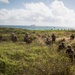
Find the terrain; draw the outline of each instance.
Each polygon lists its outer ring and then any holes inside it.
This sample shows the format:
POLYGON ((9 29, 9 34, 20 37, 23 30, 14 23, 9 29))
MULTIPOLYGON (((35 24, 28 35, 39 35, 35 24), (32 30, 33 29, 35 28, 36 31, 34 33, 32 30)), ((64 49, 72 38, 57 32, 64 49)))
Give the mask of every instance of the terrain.
POLYGON ((66 53, 66 49, 64 49, 58 52, 58 48, 59 42, 61 39, 65 38, 66 42, 65 40, 66 47, 67 45, 71 45, 74 50, 75 48, 75 40, 70 40, 70 35, 73 34, 75 35, 75 31, 73 30, 28 30, 24 29, 8 28, 0 28, 0 34, 3 38, 3 39, 0 43, 0 75, 75 75, 75 61, 71 62, 70 58, 68 57, 66 53), (56 37, 56 42, 50 45, 46 45, 45 42, 45 41, 47 37, 51 38, 51 34, 53 33, 55 34, 57 38, 56 37), (24 43, 24 36, 27 31, 29 34, 33 39, 32 43, 28 44, 27 45, 25 41, 24 43), (12 42, 10 38, 11 33, 15 33, 17 35, 18 39, 18 41, 16 42, 12 42))

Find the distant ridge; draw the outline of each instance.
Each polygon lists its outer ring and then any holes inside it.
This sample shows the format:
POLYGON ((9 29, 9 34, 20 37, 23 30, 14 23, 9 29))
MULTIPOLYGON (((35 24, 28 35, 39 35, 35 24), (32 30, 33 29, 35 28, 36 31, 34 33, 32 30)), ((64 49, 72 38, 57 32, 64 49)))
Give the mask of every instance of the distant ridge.
POLYGON ((0 27, 15 28, 19 28, 31 30, 75 30, 75 28, 73 27, 64 27, 52 26, 37 26, 34 24, 33 24, 29 26, 16 25, 0 25, 0 27))

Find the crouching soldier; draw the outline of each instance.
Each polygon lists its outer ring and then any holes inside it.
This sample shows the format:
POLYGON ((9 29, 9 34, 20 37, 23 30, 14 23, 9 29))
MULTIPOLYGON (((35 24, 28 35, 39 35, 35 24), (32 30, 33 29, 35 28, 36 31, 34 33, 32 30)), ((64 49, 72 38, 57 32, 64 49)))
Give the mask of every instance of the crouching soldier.
POLYGON ((51 44, 51 40, 48 38, 46 38, 46 43, 45 41, 46 45, 50 45, 51 44))
POLYGON ((12 32, 11 36, 11 40, 14 42, 18 41, 17 40, 17 37, 14 32, 13 34, 12 32))
POLYGON ((30 44, 32 41, 32 39, 29 35, 29 33, 26 33, 24 37, 24 41, 28 44, 30 44))
POLYGON ((59 44, 58 48, 59 52, 61 49, 65 49, 66 47, 64 42, 63 42, 59 44))
POLYGON ((68 46, 66 52, 71 60, 72 62, 74 59, 75 55, 74 51, 71 46, 68 46))
POLYGON ((70 37, 70 40, 74 40, 74 36, 73 33, 70 37))

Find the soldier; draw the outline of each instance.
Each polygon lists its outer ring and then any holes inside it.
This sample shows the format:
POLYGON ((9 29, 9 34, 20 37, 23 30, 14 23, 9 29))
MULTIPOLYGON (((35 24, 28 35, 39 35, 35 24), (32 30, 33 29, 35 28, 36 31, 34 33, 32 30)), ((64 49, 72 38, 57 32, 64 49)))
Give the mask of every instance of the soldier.
POLYGON ((70 37, 70 40, 74 40, 74 36, 73 33, 70 37))
POLYGON ((51 44, 51 40, 48 38, 46 38, 46 43, 45 41, 46 45, 50 45, 51 44))
POLYGON ((29 33, 26 33, 24 37, 24 41, 28 44, 30 44, 32 41, 31 36, 30 38, 29 33))
POLYGON ((18 41, 17 40, 17 37, 14 32, 13 34, 12 32, 11 36, 11 40, 14 42, 18 41))
POLYGON ((52 43, 56 41, 56 37, 55 34, 52 34, 51 39, 52 37, 52 43))
POLYGON ((73 60, 75 56, 75 55, 74 51, 70 45, 67 47, 67 48, 66 52, 71 60, 72 62, 73 60))
POLYGON ((29 33, 26 33, 24 37, 24 41, 27 42, 29 37, 29 33))
POLYGON ((60 45, 59 43, 58 50, 65 49, 66 47, 64 42, 63 41, 60 45))

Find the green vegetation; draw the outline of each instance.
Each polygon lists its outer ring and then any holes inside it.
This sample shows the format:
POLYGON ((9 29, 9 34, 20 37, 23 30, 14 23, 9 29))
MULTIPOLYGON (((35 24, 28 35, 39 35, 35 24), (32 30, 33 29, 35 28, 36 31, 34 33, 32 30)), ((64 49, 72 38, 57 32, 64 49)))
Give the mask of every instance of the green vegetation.
MULTIPOLYGON (((59 40, 55 41, 57 42, 51 45, 52 46, 47 46, 45 43, 45 39, 46 38, 42 37, 43 38, 37 37, 37 34, 42 35, 51 36, 52 33, 55 33, 57 37, 63 38, 64 37, 69 38, 69 36, 73 33, 75 33, 75 31, 63 30, 36 30, 38 31, 34 30, 28 30, 22 29, 6 28, 0 28, 0 35, 2 35, 5 40, 1 42, 0 43, 0 75, 75 75, 75 64, 71 62, 69 58, 67 56, 65 52, 66 51, 65 49, 59 52, 57 51, 58 45, 59 40), (31 44, 27 44, 23 41, 24 35, 26 32, 30 32, 28 33, 34 38, 36 37, 31 44), (14 32, 18 37, 18 41, 14 43, 12 42, 10 38, 10 34, 14 32)), ((66 44, 71 44, 74 49, 75 47, 75 40, 71 41, 66 39, 66 44)))

